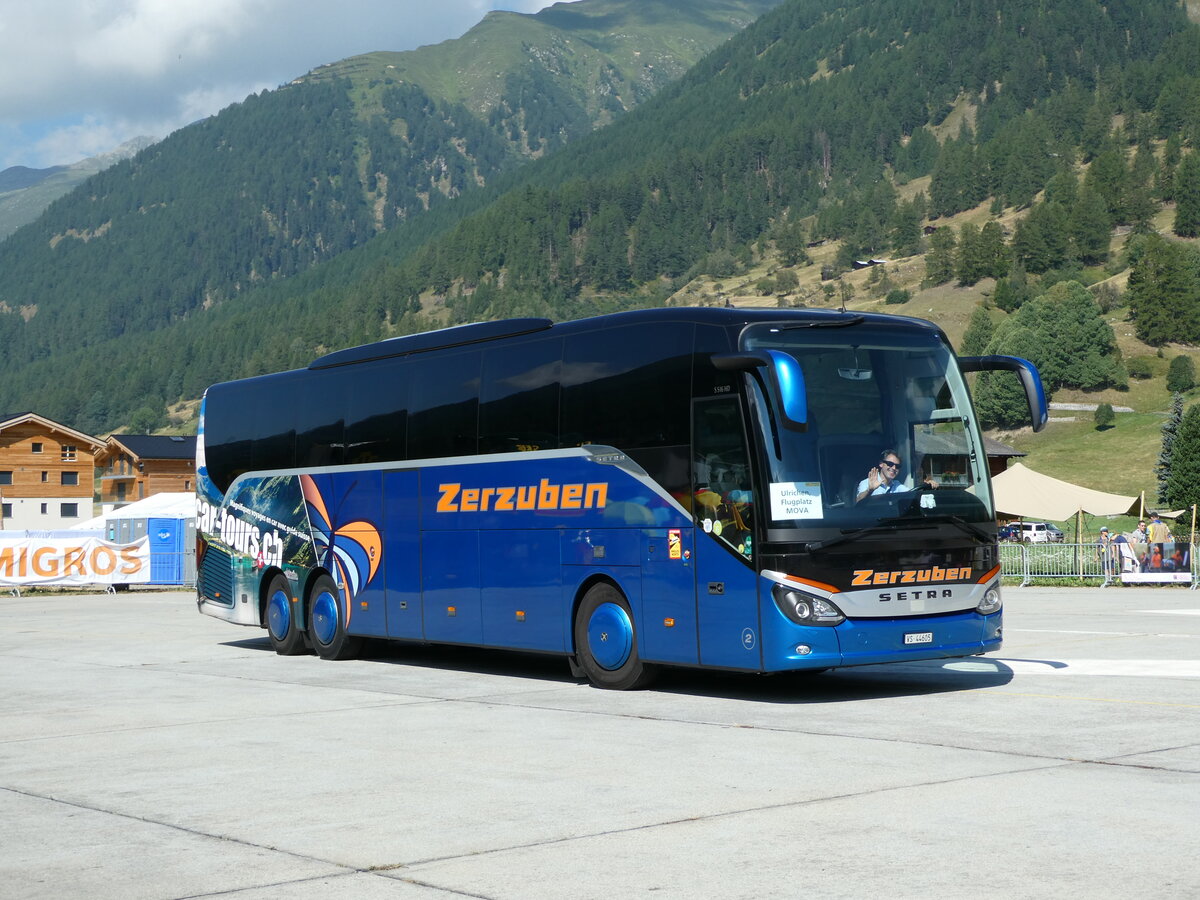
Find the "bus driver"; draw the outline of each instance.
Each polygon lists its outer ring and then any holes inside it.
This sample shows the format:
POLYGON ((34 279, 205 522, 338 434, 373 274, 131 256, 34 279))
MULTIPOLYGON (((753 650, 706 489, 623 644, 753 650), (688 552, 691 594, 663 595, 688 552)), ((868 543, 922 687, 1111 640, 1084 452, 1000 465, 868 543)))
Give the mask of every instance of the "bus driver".
MULTIPOLYGON (((901 479, 903 467, 898 453, 892 449, 882 451, 879 464, 870 470, 867 477, 858 483, 854 502, 860 502, 869 496, 892 493, 908 492, 913 490, 913 482, 911 474, 901 479)), ((937 487, 937 483, 922 474, 921 481, 923 485, 932 489, 937 487)))

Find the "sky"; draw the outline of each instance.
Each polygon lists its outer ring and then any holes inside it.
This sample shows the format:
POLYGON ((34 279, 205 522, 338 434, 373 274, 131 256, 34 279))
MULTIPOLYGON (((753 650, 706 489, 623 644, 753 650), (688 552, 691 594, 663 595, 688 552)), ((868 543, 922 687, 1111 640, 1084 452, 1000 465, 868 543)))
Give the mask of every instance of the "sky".
POLYGON ((554 0, 0 0, 0 170, 16 165, 41 168, 70 163, 107 151, 137 136, 161 137, 261 90, 275 88, 323 64, 375 50, 405 50, 460 36, 494 8, 532 14, 554 0))

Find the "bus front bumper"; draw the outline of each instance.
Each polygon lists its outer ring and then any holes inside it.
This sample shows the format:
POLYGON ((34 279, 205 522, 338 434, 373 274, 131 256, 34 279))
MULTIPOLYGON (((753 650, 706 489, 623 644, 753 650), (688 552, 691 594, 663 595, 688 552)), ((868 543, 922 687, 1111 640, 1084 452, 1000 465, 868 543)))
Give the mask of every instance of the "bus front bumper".
POLYGON ((958 613, 906 618, 849 619, 836 626, 822 627, 778 623, 777 633, 770 637, 764 649, 764 670, 769 671, 819 669, 970 656, 999 650, 1002 642, 1002 611, 986 616, 973 611, 958 613))

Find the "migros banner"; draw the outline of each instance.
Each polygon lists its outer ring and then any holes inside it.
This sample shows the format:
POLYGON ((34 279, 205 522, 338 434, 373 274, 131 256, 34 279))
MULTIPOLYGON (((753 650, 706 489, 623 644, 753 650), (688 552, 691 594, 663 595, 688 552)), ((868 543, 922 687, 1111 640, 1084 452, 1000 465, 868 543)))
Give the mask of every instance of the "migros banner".
POLYGON ((0 584, 35 585, 74 585, 148 583, 150 579, 149 537, 144 537, 131 544, 110 543, 97 538, 69 539, 0 539, 0 584))

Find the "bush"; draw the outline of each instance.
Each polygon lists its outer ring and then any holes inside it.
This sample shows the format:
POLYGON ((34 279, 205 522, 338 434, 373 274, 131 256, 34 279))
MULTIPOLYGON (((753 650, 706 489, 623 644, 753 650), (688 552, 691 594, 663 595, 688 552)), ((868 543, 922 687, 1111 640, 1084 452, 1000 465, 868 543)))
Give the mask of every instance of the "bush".
POLYGON ((885 296, 885 304, 902 304, 911 301, 911 292, 906 289, 893 289, 885 296))
POLYGON ((1141 380, 1145 380, 1153 377, 1154 372, 1151 360, 1147 357, 1133 357, 1127 361, 1127 370, 1130 377, 1141 380))
POLYGON ((762 278, 757 281, 755 287, 759 294, 764 296, 768 296, 775 293, 777 286, 775 280, 771 278, 762 278))
POLYGON ((799 280, 797 274, 789 268, 778 272, 776 276, 776 282, 777 288, 780 292, 785 293, 793 291, 797 289, 799 285, 799 280))
POLYGON ((1099 404, 1094 414, 1094 420, 1097 428, 1102 429, 1111 426, 1115 420, 1115 413, 1110 403, 1105 402, 1099 404))

